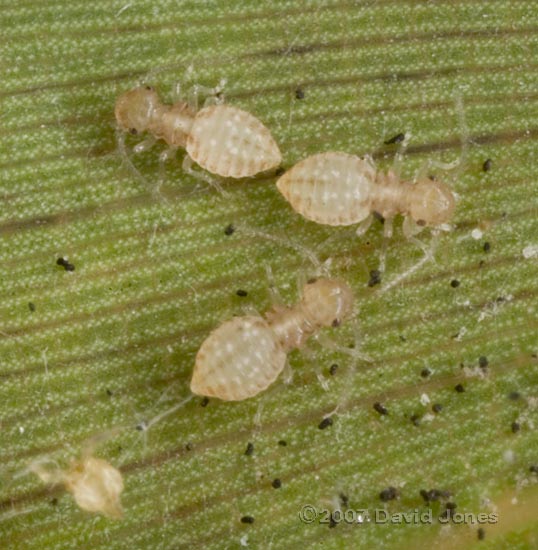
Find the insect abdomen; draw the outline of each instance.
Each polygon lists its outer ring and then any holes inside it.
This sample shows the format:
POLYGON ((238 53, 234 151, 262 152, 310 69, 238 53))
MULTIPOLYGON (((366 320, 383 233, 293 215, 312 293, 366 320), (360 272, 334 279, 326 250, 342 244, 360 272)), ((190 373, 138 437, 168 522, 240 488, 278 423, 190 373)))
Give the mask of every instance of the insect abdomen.
POLYGON ((202 109, 197 115, 191 129, 186 148, 190 157, 202 167, 213 173, 226 177, 246 177, 270 169, 279 165, 281 161, 281 153, 269 130, 255 117, 249 113, 228 105, 218 105, 202 109))
POLYGON ((370 213, 371 194, 375 179, 376 171, 371 162, 353 155, 336 152, 329 152, 311 156, 295 165, 277 181, 277 187, 294 209, 308 219, 325 225, 348 225, 363 221, 370 213))
POLYGON ((202 345, 197 354, 191 385, 191 391, 196 394, 228 400, 241 400, 254 396, 274 382, 284 367, 286 360, 286 354, 278 342, 267 322, 260 317, 246 316, 230 319, 212 332, 202 345))

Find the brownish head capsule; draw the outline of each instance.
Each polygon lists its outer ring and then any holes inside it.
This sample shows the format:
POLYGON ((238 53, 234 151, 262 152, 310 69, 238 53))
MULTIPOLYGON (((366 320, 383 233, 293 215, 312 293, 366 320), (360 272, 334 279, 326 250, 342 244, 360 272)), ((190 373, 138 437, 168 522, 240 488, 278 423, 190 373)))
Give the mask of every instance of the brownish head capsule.
POLYGON ((353 301, 353 294, 349 286, 343 281, 335 279, 320 278, 306 285, 303 290, 303 294, 301 303, 305 316, 311 323, 320 327, 334 326, 338 325, 349 317, 352 313, 353 301))
POLYGON ((118 124, 122 130, 134 133, 140 133, 148 130, 151 126, 161 102, 156 92, 151 87, 138 87, 124 93, 118 97, 115 106, 115 116, 118 124))
POLYGON ((452 217, 455 207, 455 202, 453 193, 447 185, 439 181, 433 181, 429 179, 424 179, 418 181, 414 186, 410 187, 409 212, 413 220, 418 223, 430 226, 436 226, 448 222, 452 217))

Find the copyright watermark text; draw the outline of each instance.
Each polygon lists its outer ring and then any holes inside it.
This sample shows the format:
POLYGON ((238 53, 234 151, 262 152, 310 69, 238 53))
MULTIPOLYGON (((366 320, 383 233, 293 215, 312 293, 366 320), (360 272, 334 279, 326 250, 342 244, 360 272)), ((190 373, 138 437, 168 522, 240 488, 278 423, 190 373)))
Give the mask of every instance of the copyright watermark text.
POLYGON ((358 509, 332 510, 319 508, 311 504, 305 504, 299 512, 299 518, 301 522, 308 524, 316 523, 333 525, 338 523, 355 524, 371 523, 376 524, 432 524, 436 522, 443 524, 493 524, 498 522, 498 513, 487 513, 453 512, 449 515, 434 516, 432 510, 422 510, 416 509, 404 512, 390 512, 385 509, 358 509))

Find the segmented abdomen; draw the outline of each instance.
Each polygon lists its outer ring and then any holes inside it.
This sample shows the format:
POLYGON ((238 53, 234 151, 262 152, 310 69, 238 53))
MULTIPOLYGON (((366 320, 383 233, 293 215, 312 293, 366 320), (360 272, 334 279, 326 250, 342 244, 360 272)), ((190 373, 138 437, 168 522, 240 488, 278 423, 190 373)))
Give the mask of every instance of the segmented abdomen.
POLYGON ((362 221, 370 214, 370 202, 376 174, 376 169, 369 159, 362 159, 356 156, 338 152, 328 152, 310 156, 294 166, 277 181, 277 187, 295 210, 308 219, 325 225, 348 225, 362 221))
POLYGON ((281 154, 279 148, 268 129, 255 117, 247 112, 228 105, 217 105, 202 109, 196 116, 187 141, 186 149, 191 158, 202 167, 213 173, 226 177, 243 177, 250 176, 277 166, 281 163, 281 154))
POLYGON ((253 396, 265 389, 277 378, 285 365, 286 355, 266 321, 260 317, 252 316, 234 318, 224 323, 210 334, 208 338, 204 341, 197 354, 191 385, 192 392, 200 395, 217 397, 224 400, 242 400, 253 396))

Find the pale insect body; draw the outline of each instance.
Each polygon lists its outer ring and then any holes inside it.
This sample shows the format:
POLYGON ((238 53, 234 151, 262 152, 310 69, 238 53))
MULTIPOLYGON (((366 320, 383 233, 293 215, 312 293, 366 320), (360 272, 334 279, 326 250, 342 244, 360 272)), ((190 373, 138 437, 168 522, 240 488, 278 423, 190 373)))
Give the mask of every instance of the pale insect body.
POLYGON ((319 278, 304 285, 301 300, 293 306, 277 306, 265 314, 265 318, 258 316, 237 317, 225 322, 210 334, 197 353, 190 389, 196 394, 232 401, 242 400, 256 395, 274 382, 285 366, 288 352, 293 349, 302 347, 308 338, 319 331, 322 327, 337 326, 352 314, 353 294, 346 282, 336 279, 319 278))
POLYGON ((189 157, 203 168, 215 174, 225 177, 241 178, 251 176, 278 166, 282 159, 278 146, 271 134, 261 121, 246 111, 224 104, 207 106, 198 111, 181 101, 169 105, 162 103, 157 93, 150 87, 137 87, 121 95, 116 101, 115 116, 120 129, 136 134, 148 132, 157 139, 162 139, 173 149, 180 147, 185 148, 189 157))
POLYGON ((105 460, 91 456, 86 456, 80 460, 73 461, 67 471, 50 472, 38 463, 30 467, 45 483, 62 483, 73 496, 77 504, 81 509, 91 512, 100 513, 108 517, 117 519, 122 517, 123 513, 120 497, 124 487, 121 473, 105 460))
POLYGON ((375 211, 389 221, 397 214, 406 215, 405 234, 410 236, 417 231, 417 227, 442 225, 451 219, 455 206, 454 195, 447 185, 441 182, 423 178, 414 183, 403 181, 391 170, 386 173, 377 170, 371 157, 360 158, 354 155, 338 152, 327 152, 308 157, 294 166, 277 180, 277 187, 295 210, 306 218, 321 224, 337 226, 346 225, 367 221, 375 211), (414 222, 415 228, 409 221, 414 222))

